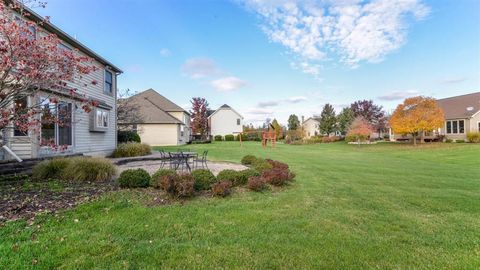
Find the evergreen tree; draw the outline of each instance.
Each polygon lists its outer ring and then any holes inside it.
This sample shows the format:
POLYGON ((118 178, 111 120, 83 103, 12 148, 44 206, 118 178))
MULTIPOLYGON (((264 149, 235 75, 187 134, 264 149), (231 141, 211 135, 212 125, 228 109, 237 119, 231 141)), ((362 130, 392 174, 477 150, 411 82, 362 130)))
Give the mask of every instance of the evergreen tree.
POLYGON ((293 114, 289 116, 288 123, 288 129, 291 130, 297 130, 300 126, 300 122, 298 118, 295 114, 293 114))
POLYGON ((354 113, 351 109, 352 108, 343 108, 343 109, 337 118, 338 123, 337 130, 343 135, 345 135, 348 131, 349 128, 351 124, 355 118, 354 113))
POLYGON ((323 108, 320 118, 320 126, 319 124, 320 132, 323 134, 329 135, 331 133, 335 131, 336 127, 336 123, 337 119, 336 118, 334 109, 332 105, 327 103, 323 108))

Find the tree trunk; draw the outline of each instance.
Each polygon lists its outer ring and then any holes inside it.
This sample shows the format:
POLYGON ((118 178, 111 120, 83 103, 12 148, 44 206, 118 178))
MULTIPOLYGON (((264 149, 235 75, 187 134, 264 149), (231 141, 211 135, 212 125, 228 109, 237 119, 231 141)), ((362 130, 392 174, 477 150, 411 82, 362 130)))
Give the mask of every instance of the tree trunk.
POLYGON ((415 147, 417 145, 417 141, 416 138, 417 134, 415 133, 413 133, 413 143, 415 147))
POLYGON ((425 143, 424 136, 424 131, 422 130, 420 134, 420 144, 424 144, 425 143))

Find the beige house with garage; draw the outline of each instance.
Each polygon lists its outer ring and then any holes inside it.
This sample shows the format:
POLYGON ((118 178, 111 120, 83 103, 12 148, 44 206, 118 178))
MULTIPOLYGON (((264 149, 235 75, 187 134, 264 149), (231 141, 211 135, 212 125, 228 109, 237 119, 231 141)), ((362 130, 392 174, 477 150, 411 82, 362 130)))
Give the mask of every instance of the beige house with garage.
MULTIPOLYGON (((451 97, 437 100, 439 107, 443 109, 445 116, 445 122, 443 127, 431 132, 426 132, 424 137, 428 140, 434 140, 442 136, 443 136, 447 139, 455 141, 458 140, 462 140, 467 141, 467 134, 471 132, 480 132, 480 92, 451 97)), ((390 128, 390 140, 395 141, 407 140, 411 139, 411 135, 405 134, 394 134, 390 128)))
POLYGON ((302 126, 305 138, 310 138, 314 136, 318 136, 320 134, 319 129, 320 122, 316 119, 312 117, 311 117, 304 121, 303 120, 302 126))
POLYGON ((63 118, 63 124, 42 124, 39 132, 29 131, 25 133, 18 130, 13 126, 5 130, 0 136, 0 142, 5 148, 0 148, 0 160, 11 160, 16 156, 22 159, 38 158, 61 155, 78 154, 101 156, 109 155, 117 146, 116 132, 117 128, 116 115, 117 76, 122 73, 120 69, 90 49, 79 41, 44 19, 33 11, 29 11, 25 18, 15 14, 17 21, 31 20, 38 23, 39 28, 32 28, 32 34, 35 39, 51 33, 55 34, 62 41, 61 48, 68 50, 77 50, 79 55, 88 56, 94 60, 92 64, 98 68, 74 82, 67 82, 71 86, 77 89, 78 94, 83 95, 88 99, 96 101, 99 105, 90 112, 85 112, 79 105, 78 100, 72 100, 65 96, 60 98, 58 103, 52 103, 49 99, 52 93, 47 90, 35 96, 29 96, 15 101, 15 106, 33 106, 30 104, 41 104, 42 118, 47 114, 55 114, 58 118, 61 114, 63 118), (55 150, 43 143, 46 141, 53 142, 57 145, 65 146, 60 150, 55 150), (93 81, 98 82, 92 85, 93 81))
POLYGON ((146 143, 152 146, 161 146, 182 145, 190 142, 191 131, 190 118, 190 113, 160 94, 156 91, 152 89, 148 89, 129 98, 125 101, 136 107, 137 119, 135 123, 119 122, 119 126, 128 126, 138 133, 141 139, 142 143, 146 143))

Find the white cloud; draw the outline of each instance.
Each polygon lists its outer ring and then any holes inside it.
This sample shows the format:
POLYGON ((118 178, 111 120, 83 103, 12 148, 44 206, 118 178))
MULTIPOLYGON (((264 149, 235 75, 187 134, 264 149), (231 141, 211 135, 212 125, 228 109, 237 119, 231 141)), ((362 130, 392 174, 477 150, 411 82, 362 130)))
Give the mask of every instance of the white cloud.
POLYGON ((419 94, 419 91, 415 90, 407 90, 405 91, 396 91, 388 93, 384 95, 378 97, 378 99, 386 101, 390 101, 399 100, 405 99, 405 98, 414 96, 419 94))
POLYGON ((217 91, 227 92, 236 90, 246 86, 247 84, 246 82, 236 77, 232 76, 229 76, 231 77, 227 77, 218 79, 212 81, 211 84, 217 91))
POLYGON ((163 57, 169 57, 171 55, 171 51, 170 50, 166 48, 162 48, 160 51, 160 55, 163 57))
POLYGON ((343 63, 353 68, 358 66, 362 62, 378 62, 383 60, 386 55, 400 48, 406 41, 408 26, 409 21, 424 19, 429 13, 430 9, 419 0, 376 0, 372 1, 354 0, 325 0, 321 1, 303 0, 243 0, 246 7, 261 15, 264 20, 262 28, 271 40, 284 46, 298 58, 294 67, 318 78, 321 66, 317 62, 337 58, 343 63))
POLYGON ((451 78, 447 78, 441 81, 442 84, 451 84, 460 83, 465 81, 468 79, 465 77, 453 77, 451 78))
POLYGON ((212 59, 206 58, 193 58, 187 60, 182 66, 182 70, 186 76, 188 76, 193 79, 198 79, 217 75, 222 74, 220 70, 212 59))
POLYGON ((292 97, 286 100, 289 103, 299 103, 307 100, 307 98, 303 96, 299 96, 295 97, 292 97))
POLYGON ((278 105, 281 103, 278 101, 263 101, 258 103, 258 107, 273 107, 278 105))
POLYGON ((273 114, 273 110, 271 110, 263 108, 251 108, 247 110, 246 113, 252 115, 269 115, 273 114))

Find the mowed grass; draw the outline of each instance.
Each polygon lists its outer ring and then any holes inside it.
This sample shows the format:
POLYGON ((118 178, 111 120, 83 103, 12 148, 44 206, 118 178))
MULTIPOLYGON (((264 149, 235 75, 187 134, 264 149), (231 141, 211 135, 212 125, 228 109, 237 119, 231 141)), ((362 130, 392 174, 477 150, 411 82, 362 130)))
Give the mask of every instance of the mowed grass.
POLYGON ((111 194, 97 201, 83 205, 56 217, 47 215, 32 226, 26 226, 25 222, 10 223, 0 229, 0 268, 11 269, 23 268, 132 269, 184 268, 207 269, 223 268, 256 269, 480 269, 480 145, 464 144, 436 144, 417 147, 388 144, 358 147, 342 143, 301 146, 278 145, 276 149, 262 149, 259 143, 248 142, 241 148, 237 142, 186 146, 198 152, 208 148, 210 159, 238 162, 246 153, 287 162, 297 174, 296 182, 280 191, 259 193, 238 192, 225 199, 202 198, 167 206, 148 207, 141 203, 139 192, 124 191, 111 194))

